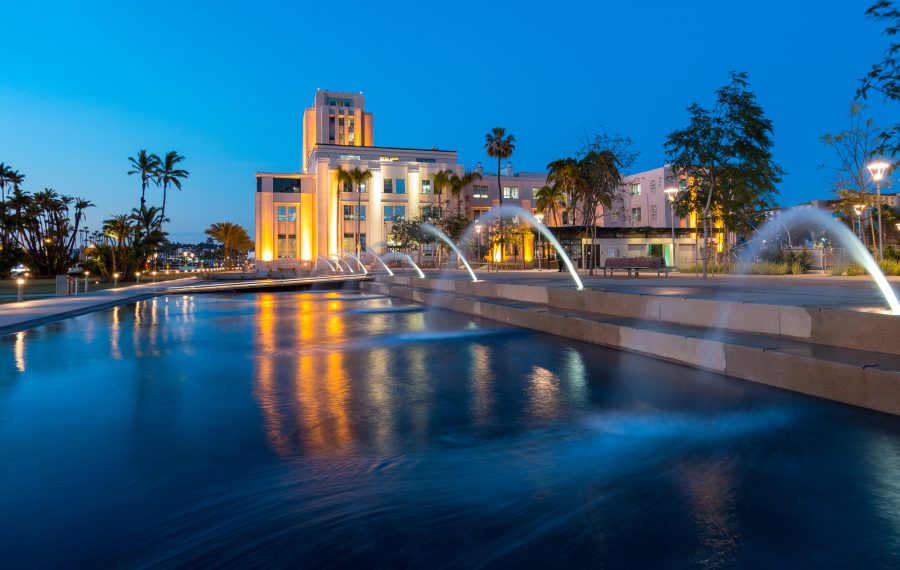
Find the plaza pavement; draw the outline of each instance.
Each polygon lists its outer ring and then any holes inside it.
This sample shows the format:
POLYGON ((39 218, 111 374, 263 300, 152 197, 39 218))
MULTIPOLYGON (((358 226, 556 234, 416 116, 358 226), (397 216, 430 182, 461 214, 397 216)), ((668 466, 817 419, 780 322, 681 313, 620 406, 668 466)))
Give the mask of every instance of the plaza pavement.
POLYGON ((0 304, 0 335, 15 332, 50 322, 116 306, 155 296, 170 288, 199 282, 195 277, 162 282, 148 283, 99 291, 67 297, 56 297, 25 301, 21 303, 12 303, 0 304))

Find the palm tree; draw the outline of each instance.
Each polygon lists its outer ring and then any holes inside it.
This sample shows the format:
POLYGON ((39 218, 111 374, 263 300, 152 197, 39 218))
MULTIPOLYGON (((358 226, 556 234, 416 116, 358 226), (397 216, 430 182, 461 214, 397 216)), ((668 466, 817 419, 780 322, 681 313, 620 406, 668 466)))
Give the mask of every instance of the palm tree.
POLYGON ((434 183, 434 192, 438 197, 438 202, 441 214, 443 218, 443 203, 442 198, 444 190, 452 187, 451 182, 452 178, 456 174, 451 170, 447 169, 438 171, 432 174, 431 177, 434 183))
POLYGON ((133 170, 128 171, 128 175, 139 174, 141 178, 142 191, 140 202, 140 209, 143 210, 146 204, 145 197, 146 189, 149 182, 152 181, 158 184, 159 180, 159 174, 158 170, 161 163, 160 158, 155 154, 148 154, 146 150, 141 149, 135 157, 128 157, 133 170))
POLYGON ((570 222, 573 226, 575 222, 574 214, 576 207, 576 200, 579 194, 578 189, 580 182, 580 175, 578 167, 578 162, 574 158, 568 157, 554 161, 547 165, 548 173, 547 180, 547 184, 556 189, 564 193, 568 210, 573 213, 570 222))
POLYGON ((578 166, 581 176, 581 182, 579 192, 583 207, 584 223, 590 226, 592 255, 588 272, 593 275, 597 256, 593 254, 596 241, 597 230, 596 217, 598 209, 611 207, 617 191, 622 185, 621 173, 619 169, 620 159, 612 150, 605 149, 598 151, 590 151, 579 161, 578 166))
POLYGON ((561 211, 566 207, 567 193, 558 185, 545 185, 535 193, 536 205, 539 212, 547 212, 548 220, 548 225, 551 225, 555 217, 561 226, 561 211))
POLYGON ((170 184, 180 191, 182 188, 182 179, 188 178, 189 172, 185 170, 177 168, 178 163, 184 161, 184 156, 180 155, 175 151, 169 151, 161 162, 157 172, 163 189, 163 199, 161 211, 161 217, 165 217, 167 189, 170 184))
POLYGON ((361 235, 361 191, 362 185, 367 183, 372 177, 372 173, 367 170, 362 170, 358 167, 354 167, 349 173, 351 181, 355 184, 356 188, 357 196, 356 225, 356 240, 355 247, 357 257, 361 257, 362 252, 361 235))
POLYGON ((12 168, 8 166, 3 163, 0 163, 0 201, 5 202, 5 190, 8 185, 11 185, 11 180, 10 182, 9 176, 13 174, 12 168))
POLYGON ((242 226, 229 222, 214 223, 204 232, 213 239, 223 244, 225 263, 226 269, 229 265, 229 254, 234 253, 237 255, 242 251, 248 251, 253 247, 250 239, 246 231, 242 226))
POLYGON ((462 190, 468 185, 477 180, 481 180, 482 176, 480 173, 472 171, 459 176, 455 173, 451 176, 449 181, 452 194, 457 198, 457 215, 462 215, 461 207, 462 203, 462 190))
MULTIPOLYGON (((504 127, 494 127, 492 131, 486 134, 485 141, 485 149, 488 156, 497 158, 497 175, 499 198, 499 203, 502 209, 503 201, 503 195, 501 183, 501 160, 510 158, 515 149, 515 138, 512 134, 507 135, 504 127)), ((503 257, 504 239, 504 228, 503 219, 501 215, 499 227, 500 235, 501 258, 503 257)))

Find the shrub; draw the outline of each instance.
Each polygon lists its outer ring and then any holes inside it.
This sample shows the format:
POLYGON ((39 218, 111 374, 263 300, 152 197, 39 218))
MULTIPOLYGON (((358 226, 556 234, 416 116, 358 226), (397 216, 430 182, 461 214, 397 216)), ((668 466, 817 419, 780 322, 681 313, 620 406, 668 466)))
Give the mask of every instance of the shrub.
POLYGON ((900 275, 900 259, 888 259, 886 254, 885 259, 878 264, 885 275, 889 275, 894 276, 900 275))

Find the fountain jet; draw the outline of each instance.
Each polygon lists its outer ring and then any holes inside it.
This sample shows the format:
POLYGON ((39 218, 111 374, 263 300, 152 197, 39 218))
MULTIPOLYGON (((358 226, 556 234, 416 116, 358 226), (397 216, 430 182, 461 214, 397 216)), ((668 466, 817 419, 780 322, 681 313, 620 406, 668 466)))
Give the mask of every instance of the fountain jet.
POLYGON ((355 261, 363 272, 364 275, 368 275, 368 271, 363 263, 358 256, 351 252, 345 252, 345 256, 349 257, 355 261))
POLYGON ((814 224, 829 232, 834 238, 838 242, 849 250, 854 260, 866 269, 879 288, 892 313, 900 316, 900 303, 895 292, 886 279, 877 263, 862 243, 847 226, 835 219, 829 214, 822 211, 810 209, 795 209, 782 214, 775 220, 766 223, 759 229, 753 242, 741 258, 743 263, 751 262, 758 258, 763 243, 772 239, 782 226, 786 228, 796 223, 814 224))
POLYGON ((393 271, 388 267, 382 258, 372 251, 366 248, 365 252, 373 256, 376 260, 380 262, 383 267, 391 277, 394 275, 393 271))
POLYGON ((471 233, 474 229, 475 224, 483 224, 490 220, 504 217, 519 216, 540 233, 551 244, 565 264, 576 286, 576 290, 583 290, 583 284, 569 257, 555 236, 528 211, 518 206, 505 205, 492 208, 486 212, 482 213, 478 220, 472 224, 464 233, 460 243, 471 241, 471 233))
POLYGON ((407 261, 416 271, 419 277, 423 279, 426 277, 419 267, 414 261, 410 255, 398 252, 390 252, 383 255, 382 258, 386 260, 397 258, 407 261))
POLYGON ((437 237, 446 243, 457 255, 459 259, 463 263, 470 275, 473 282, 477 282, 478 280, 468 262, 456 245, 448 236, 432 225, 427 223, 421 224, 421 229, 437 237))

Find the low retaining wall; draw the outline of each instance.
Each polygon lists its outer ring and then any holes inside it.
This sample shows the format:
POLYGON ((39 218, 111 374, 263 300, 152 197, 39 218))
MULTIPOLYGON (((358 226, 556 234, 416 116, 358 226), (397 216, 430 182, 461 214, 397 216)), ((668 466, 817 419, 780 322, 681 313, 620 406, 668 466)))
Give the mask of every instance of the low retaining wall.
MULTIPOLYGON (((548 306, 583 311, 585 306, 598 307, 584 299, 610 303, 610 298, 597 297, 588 291, 580 292, 519 285, 464 283, 458 289, 469 290, 467 295, 456 290, 460 282, 415 279, 415 286, 434 285, 432 290, 408 287, 406 277, 395 277, 362 284, 365 289, 521 327, 600 345, 626 350, 789 390, 900 416, 900 373, 866 364, 856 364, 779 351, 773 348, 757 347, 665 332, 595 320, 589 317, 555 314, 547 310, 548 306), (496 294, 492 297, 473 294, 483 286, 496 294), (516 301, 518 306, 494 302, 490 299, 516 301)), ((666 310, 658 298, 641 295, 614 294, 619 301, 615 316, 632 317, 636 314, 660 314, 692 321, 684 324, 695 324, 703 319, 672 307, 666 310), (640 313, 650 308, 650 313, 640 313)), ((768 306, 760 314, 768 318, 777 317, 778 332, 804 333, 811 339, 817 326, 828 321, 790 311, 797 308, 768 306), (779 309, 787 309, 783 319, 779 309)), ((761 329, 756 320, 745 313, 727 325, 761 329)), ((723 328, 709 309, 704 314, 708 320, 723 328)), ((797 334, 789 334, 790 338, 804 338, 797 334)), ((877 318, 882 315, 866 315, 877 318)))
POLYGON ((885 314, 699 299, 670 296, 620 293, 586 289, 581 291, 568 288, 514 284, 414 278, 406 276, 378 276, 377 280, 382 282, 489 298, 535 303, 554 308, 582 311, 606 315, 702 327, 709 329, 762 334, 846 348, 900 355, 900 317, 885 314))

